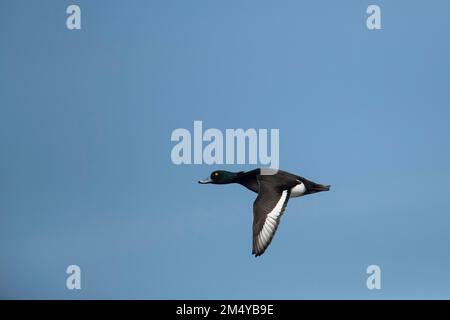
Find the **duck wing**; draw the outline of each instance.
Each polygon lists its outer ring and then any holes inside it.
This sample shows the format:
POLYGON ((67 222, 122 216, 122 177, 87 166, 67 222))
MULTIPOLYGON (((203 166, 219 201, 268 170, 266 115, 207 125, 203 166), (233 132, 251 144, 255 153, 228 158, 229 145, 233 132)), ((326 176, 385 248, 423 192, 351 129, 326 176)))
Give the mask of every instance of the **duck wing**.
POLYGON ((270 176, 259 175, 257 178, 259 185, 259 193, 253 204, 253 212, 254 216, 253 223, 253 248, 252 253, 256 256, 262 255, 270 244, 275 234, 279 224, 280 218, 284 211, 289 200, 291 188, 295 185, 277 184, 270 176))

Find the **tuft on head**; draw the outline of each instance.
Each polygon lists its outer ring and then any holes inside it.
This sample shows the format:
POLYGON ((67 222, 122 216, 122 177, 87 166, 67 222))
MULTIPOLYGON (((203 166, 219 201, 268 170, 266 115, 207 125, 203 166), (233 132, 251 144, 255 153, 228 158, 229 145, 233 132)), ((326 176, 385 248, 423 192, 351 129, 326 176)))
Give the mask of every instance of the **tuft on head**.
POLYGON ((218 171, 213 171, 210 176, 211 183, 218 184, 223 184, 235 182, 234 181, 236 174, 232 172, 221 170, 216 170, 218 171))
POLYGON ((207 179, 198 181, 199 183, 204 184, 224 184, 235 183, 239 173, 230 172, 228 171, 219 170, 217 171, 213 171, 209 177, 207 179))

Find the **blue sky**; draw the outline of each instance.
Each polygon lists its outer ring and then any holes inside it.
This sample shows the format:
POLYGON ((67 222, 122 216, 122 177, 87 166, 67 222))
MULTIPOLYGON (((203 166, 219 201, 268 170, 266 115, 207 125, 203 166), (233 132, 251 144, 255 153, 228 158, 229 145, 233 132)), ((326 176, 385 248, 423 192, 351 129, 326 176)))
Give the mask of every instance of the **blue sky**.
POLYGON ((446 0, 424 1, 232 1, 41 1, 2 1, 0 10, 0 298, 250 299, 331 299, 450 298, 450 124, 450 3, 446 0), (170 160, 172 130, 180 127, 192 130, 194 120, 202 120, 205 128, 280 128, 280 168, 332 186, 332 191, 290 201, 274 241, 262 257, 251 257, 252 193, 239 186, 199 185, 195 182, 217 168, 239 171, 255 167, 246 165, 174 165, 170 160), (379 4, 382 14, 382 30, 370 31, 366 29, 367 5, 379 4), (82 269, 82 290, 67 290, 65 269, 75 263, 82 269), (82 30, 66 30, 67 5, 78 4, 82 11, 82 30), (375 263, 382 269, 382 290, 366 289, 366 268, 375 263))

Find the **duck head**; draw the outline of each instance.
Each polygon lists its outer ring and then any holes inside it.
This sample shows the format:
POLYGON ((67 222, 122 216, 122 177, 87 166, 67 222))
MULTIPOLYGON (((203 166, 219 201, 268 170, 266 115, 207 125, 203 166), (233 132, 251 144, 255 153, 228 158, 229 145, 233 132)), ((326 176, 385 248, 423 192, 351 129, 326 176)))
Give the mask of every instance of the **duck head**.
POLYGON ((198 183, 205 184, 210 184, 208 183, 215 184, 225 184, 234 183, 238 175, 238 173, 231 172, 222 170, 217 170, 219 171, 213 171, 209 177, 207 179, 198 181, 198 183))

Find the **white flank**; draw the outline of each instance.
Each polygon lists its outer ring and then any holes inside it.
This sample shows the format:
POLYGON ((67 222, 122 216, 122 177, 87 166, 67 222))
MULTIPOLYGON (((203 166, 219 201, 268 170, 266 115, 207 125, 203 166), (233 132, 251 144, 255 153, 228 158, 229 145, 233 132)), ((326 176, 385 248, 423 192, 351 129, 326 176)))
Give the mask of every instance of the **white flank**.
POLYGON ((301 183, 291 188, 291 197, 298 197, 304 195, 304 194, 306 191, 305 185, 302 183, 301 183))

